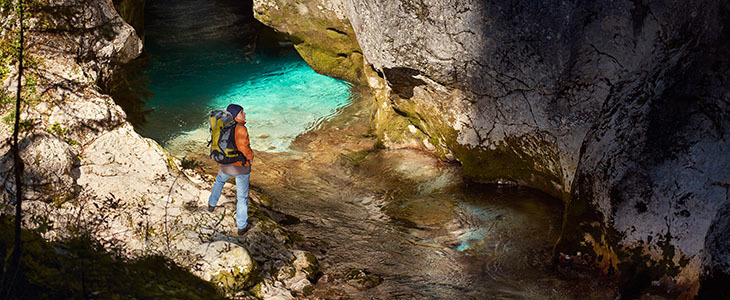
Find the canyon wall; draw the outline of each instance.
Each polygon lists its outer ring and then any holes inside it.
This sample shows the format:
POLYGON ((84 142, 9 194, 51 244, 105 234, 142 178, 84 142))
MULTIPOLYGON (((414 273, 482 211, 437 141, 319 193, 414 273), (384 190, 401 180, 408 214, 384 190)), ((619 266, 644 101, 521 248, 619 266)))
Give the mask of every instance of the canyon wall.
MULTIPOLYGON (((563 234, 555 250, 572 256, 580 251, 608 274, 617 274, 621 287, 627 294, 667 275, 678 287, 673 292, 684 295, 697 294, 700 280, 708 283, 729 273, 727 244, 719 241, 717 229, 727 225, 730 181, 730 159, 724 154, 730 147, 730 87, 727 52, 730 33, 726 1, 602 1, 580 2, 550 1, 344 0, 331 10, 331 1, 311 0, 292 3, 281 0, 255 1, 256 18, 314 48, 329 49, 330 44, 297 29, 301 18, 316 26, 332 18, 349 22, 356 37, 349 48, 360 47, 363 57, 362 82, 374 91, 373 127, 385 147, 421 148, 462 164, 464 175, 481 182, 512 182, 533 187, 563 199, 566 207, 563 234), (280 8, 290 7, 287 18, 279 18, 280 8)), ((328 32, 327 24, 307 31, 328 32)))

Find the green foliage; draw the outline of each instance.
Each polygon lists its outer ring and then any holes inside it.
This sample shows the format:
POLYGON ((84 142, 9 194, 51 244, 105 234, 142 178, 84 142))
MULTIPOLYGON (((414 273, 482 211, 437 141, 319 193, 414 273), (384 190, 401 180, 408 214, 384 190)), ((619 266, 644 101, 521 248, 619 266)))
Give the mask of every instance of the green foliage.
POLYGON ((3 122, 7 123, 5 124, 11 125, 14 123, 15 117, 15 111, 11 111, 9 114, 3 117, 3 122))
MULTIPOLYGON (((6 80, 10 72, 10 66, 17 65, 19 54, 23 51, 23 65, 25 70, 23 74, 24 81, 21 96, 21 107, 18 109, 22 110, 24 105, 33 106, 40 102, 40 96, 37 92, 37 89, 39 76, 36 70, 40 64, 40 60, 31 54, 28 48, 29 44, 21 45, 18 25, 17 12, 19 8, 19 1, 15 0, 0 0, 0 17, 3 21, 2 35, 0 37, 0 81, 6 80)), ((45 0, 23 0, 24 21, 31 18, 36 19, 34 26, 46 23, 40 12, 47 5, 45 0)), ((15 103, 15 99, 14 95, 5 94, 5 91, 0 91, 0 109, 4 110, 9 108, 8 106, 15 103)), ((20 120, 20 132, 27 130, 33 125, 32 121, 25 120, 20 120)), ((3 121, 8 124, 13 125, 15 121, 15 113, 13 112, 3 118, 3 121)), ((31 31, 24 22, 24 34, 28 35, 31 31)))
POLYGON ((61 124, 57 123, 54 123, 49 129, 48 127, 48 132, 62 137, 65 136, 65 135, 68 130, 68 129, 62 127, 61 124))
POLYGON ((49 219, 47 215, 34 215, 30 217, 30 222, 33 223, 34 227, 35 227, 37 232, 41 234, 43 234, 52 230, 54 229, 52 220, 49 219))
POLYGON ((201 162, 194 159, 189 159, 186 157, 184 157, 181 162, 181 165, 182 169, 193 169, 200 168, 204 165, 201 162))
MULTIPOLYGON (((24 271, 24 276, 13 281, 13 287, 8 295, 7 299, 225 299, 212 284, 197 277, 168 259, 160 256, 147 256, 135 259, 127 259, 116 253, 105 250, 101 243, 86 235, 82 235, 60 242, 47 242, 35 232, 25 230, 21 233, 24 245, 21 260, 24 271)), ((12 253, 13 241, 12 218, 0 215, 0 255, 7 258, 12 253)), ((7 260, 0 260, 0 267, 5 273, 3 278, 10 278, 12 270, 7 265, 7 260)), ((2 283, 7 284, 12 281, 8 280, 2 283)))
MULTIPOLYGON (((20 120, 19 127, 19 131, 22 132, 29 130, 33 127, 34 124, 32 120, 20 120)), ((3 122, 4 122, 9 125, 14 125, 15 115, 15 111, 13 110, 4 117, 3 118, 3 122)))
POLYGON ((78 142, 74 140, 67 137, 66 135, 69 129, 62 127, 62 125, 58 123, 54 123, 51 127, 47 129, 48 132, 60 137, 62 139, 67 143, 70 145, 78 145, 78 142))
POLYGON ((1 93, 0 91, 0 108, 4 108, 7 105, 11 103, 14 103, 15 98, 6 93, 1 93))

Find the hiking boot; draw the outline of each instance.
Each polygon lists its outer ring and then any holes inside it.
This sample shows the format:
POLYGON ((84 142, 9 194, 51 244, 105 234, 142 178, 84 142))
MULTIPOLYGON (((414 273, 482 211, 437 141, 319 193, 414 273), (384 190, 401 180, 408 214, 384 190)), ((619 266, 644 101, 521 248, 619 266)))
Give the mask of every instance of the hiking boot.
POLYGON ((246 227, 242 228, 243 229, 238 229, 237 233, 239 237, 243 235, 251 228, 251 224, 247 224, 246 227))
POLYGON ((209 212, 213 212, 215 208, 215 206, 208 205, 207 209, 209 212))

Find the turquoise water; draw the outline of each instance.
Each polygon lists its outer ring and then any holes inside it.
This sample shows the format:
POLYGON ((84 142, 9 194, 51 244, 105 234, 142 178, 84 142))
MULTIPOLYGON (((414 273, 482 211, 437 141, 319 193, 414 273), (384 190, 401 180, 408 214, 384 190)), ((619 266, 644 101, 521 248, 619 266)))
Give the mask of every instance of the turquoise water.
POLYGON ((180 1, 160 0, 150 2, 146 12, 145 41, 149 62, 144 74, 148 79, 148 88, 154 95, 146 100, 146 109, 150 110, 145 123, 137 128, 142 135, 153 138, 174 154, 180 156, 206 145, 209 138, 207 116, 211 110, 224 109, 230 102, 242 105, 246 112, 252 147, 257 150, 286 151, 293 139, 299 134, 313 128, 321 121, 331 116, 351 101, 350 87, 346 82, 318 74, 307 65, 291 46, 253 50, 257 29, 250 17, 235 11, 243 9, 233 4, 214 1, 192 0, 180 1))

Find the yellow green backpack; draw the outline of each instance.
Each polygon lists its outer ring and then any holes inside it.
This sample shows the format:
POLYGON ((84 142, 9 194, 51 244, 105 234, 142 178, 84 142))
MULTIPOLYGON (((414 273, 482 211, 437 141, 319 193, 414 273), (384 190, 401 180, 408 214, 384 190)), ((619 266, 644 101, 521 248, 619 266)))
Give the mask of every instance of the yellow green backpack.
POLYGON ((227 110, 215 110, 210 113, 210 124, 211 139, 210 144, 210 155, 212 159, 221 164, 229 164, 240 161, 244 162, 248 159, 237 149, 235 139, 235 129, 237 123, 232 115, 227 110))

